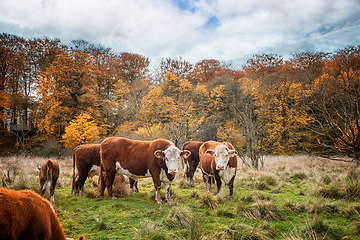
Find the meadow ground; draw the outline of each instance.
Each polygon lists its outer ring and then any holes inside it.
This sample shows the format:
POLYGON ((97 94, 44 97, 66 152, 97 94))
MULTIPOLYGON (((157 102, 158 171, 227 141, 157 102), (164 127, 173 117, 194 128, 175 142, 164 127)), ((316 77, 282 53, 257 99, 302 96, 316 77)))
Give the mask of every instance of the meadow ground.
MULTIPOLYGON (((234 198, 229 200, 229 189, 223 185, 221 193, 217 195, 205 193, 200 170, 198 168, 195 177, 195 189, 182 180, 181 174, 177 176, 171 188, 173 203, 157 204, 154 199, 154 188, 151 178, 138 180, 140 193, 130 193, 128 181, 114 189, 118 200, 108 200, 106 193, 104 198, 97 198, 96 178, 87 180, 84 197, 71 195, 71 176, 72 158, 56 159, 60 166, 60 176, 55 194, 55 202, 54 207, 67 237, 76 237, 82 234, 88 239, 258 239, 360 239, 360 169, 352 164, 307 156, 270 156, 265 158, 265 168, 260 171, 247 169, 241 164, 238 170, 234 186, 234 198)), ((14 189, 31 189, 39 193, 39 184, 36 166, 43 163, 48 159, 42 158, 17 156, 13 157, 0 158, 2 185, 14 189)), ((44 196, 49 199, 49 191, 44 196)), ((164 188, 161 192, 164 199, 164 188)), ((217 187, 213 187, 214 193, 217 187)))

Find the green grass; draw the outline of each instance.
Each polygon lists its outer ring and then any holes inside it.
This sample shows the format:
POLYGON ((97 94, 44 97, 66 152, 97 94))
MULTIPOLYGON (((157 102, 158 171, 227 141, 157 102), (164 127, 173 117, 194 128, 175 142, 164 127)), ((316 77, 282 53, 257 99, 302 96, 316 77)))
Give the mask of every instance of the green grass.
MULTIPOLYGON (((228 187, 223 184, 221 193, 215 196, 216 186, 211 193, 205 193, 199 169, 195 176, 195 188, 185 187, 179 176, 171 187, 172 203, 157 204, 154 199, 154 187, 151 179, 140 179, 139 184, 140 193, 131 193, 119 194, 118 200, 108 200, 106 190, 104 198, 97 198, 97 188, 87 181, 85 187, 85 197, 71 195, 70 176, 71 159, 59 160, 62 173, 55 194, 54 206, 67 237, 75 238, 82 234, 88 239, 358 239, 360 231, 360 213, 359 194, 360 170, 353 166, 311 159, 311 167, 307 158, 302 160, 287 158, 287 162, 269 162, 265 171, 256 171, 245 169, 238 170, 234 188, 234 198, 230 200, 228 187)), ((14 177, 7 182, 8 187, 20 189, 27 188, 38 191, 36 171, 28 171, 23 167, 9 173, 14 177)), ((6 159, 1 159, 1 167, 7 164, 6 159)), ((161 192, 164 201, 164 188, 161 192)), ((48 190, 44 197, 49 198, 48 190)), ((121 187, 119 191, 125 192, 121 187)))

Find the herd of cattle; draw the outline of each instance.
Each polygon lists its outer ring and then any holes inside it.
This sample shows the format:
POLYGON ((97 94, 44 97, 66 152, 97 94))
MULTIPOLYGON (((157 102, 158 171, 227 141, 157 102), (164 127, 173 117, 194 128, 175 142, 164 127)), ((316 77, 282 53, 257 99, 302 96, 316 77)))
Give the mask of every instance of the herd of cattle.
MULTIPOLYGON (((237 164, 237 153, 231 143, 227 142, 222 143, 213 141, 202 142, 190 141, 185 143, 180 150, 171 141, 164 139, 159 139, 152 141, 141 141, 118 137, 108 137, 100 144, 86 144, 77 146, 73 151, 72 188, 72 194, 84 195, 84 184, 87 178, 95 175, 99 175, 98 197, 103 196, 105 188, 107 188, 109 199, 116 199, 112 189, 115 178, 119 178, 123 183, 125 174, 129 179, 131 192, 138 192, 137 181, 141 178, 151 177, 155 188, 155 202, 162 203, 160 188, 163 183, 165 190, 165 198, 168 203, 172 201, 169 191, 172 182, 184 163, 184 175, 190 184, 194 187, 194 174, 199 164, 201 170, 206 191, 211 191, 212 183, 216 182, 217 193, 221 192, 222 180, 229 188, 231 199, 233 195, 233 185, 236 174, 237 164)), ((40 188, 41 196, 29 190, 16 191, 3 188, 0 191, 0 239, 66 239, 62 228, 50 203, 43 198, 46 186, 50 187, 50 201, 54 204, 54 190, 60 173, 58 162, 48 160, 39 169, 40 188)), ((78 239, 85 239, 81 235, 78 239)))

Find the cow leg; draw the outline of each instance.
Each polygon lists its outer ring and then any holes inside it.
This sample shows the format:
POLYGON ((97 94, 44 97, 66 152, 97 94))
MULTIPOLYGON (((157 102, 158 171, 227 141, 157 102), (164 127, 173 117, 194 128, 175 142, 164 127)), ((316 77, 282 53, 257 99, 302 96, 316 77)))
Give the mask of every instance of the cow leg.
POLYGON ((167 201, 168 202, 172 202, 173 200, 171 199, 169 190, 171 186, 172 185, 168 183, 164 183, 165 193, 165 197, 167 201))
POLYGON ((196 166, 191 166, 189 169, 188 176, 188 180, 193 188, 194 187, 195 187, 194 183, 194 179, 192 178, 194 178, 194 174, 196 170, 196 166))
POLYGON ((58 178, 53 178, 50 189, 50 201, 51 203, 55 203, 54 196, 55 189, 58 178))
POLYGON ((79 191, 79 195, 82 196, 84 195, 84 185, 87 178, 89 172, 91 168, 91 167, 92 166, 88 167, 85 169, 81 169, 84 171, 80 172, 79 172, 78 176, 78 180, 75 185, 76 187, 77 185, 77 190, 79 191))
POLYGON ((112 189, 113 183, 115 178, 116 172, 115 167, 114 169, 110 169, 105 171, 105 180, 106 186, 108 190, 108 195, 110 200, 114 200, 117 199, 114 195, 112 189))
POLYGON ((139 192, 137 184, 138 182, 137 178, 136 180, 129 177, 130 189, 130 191, 135 193, 139 192))
POLYGON ((160 204, 164 202, 162 200, 161 198, 160 191, 161 187, 161 183, 160 179, 159 174, 153 174, 152 176, 154 184, 155 190, 155 201, 160 204))
POLYGON ((211 188, 211 177, 208 175, 204 173, 203 174, 203 179, 205 187, 205 190, 206 192, 210 192, 211 188))
POLYGON ((233 176, 228 185, 230 193, 230 199, 234 198, 233 197, 233 185, 235 177, 236 176, 233 176))
POLYGON ((215 181, 217 185, 217 193, 218 195, 221 189, 222 184, 220 176, 217 174, 215 174, 215 181))
POLYGON ((46 187, 45 182, 46 184, 46 180, 42 179, 40 179, 40 195, 43 196, 45 192, 46 187))
POLYGON ((100 170, 98 180, 98 197, 103 197, 105 188, 105 184, 103 171, 104 171, 102 164, 100 166, 100 170))

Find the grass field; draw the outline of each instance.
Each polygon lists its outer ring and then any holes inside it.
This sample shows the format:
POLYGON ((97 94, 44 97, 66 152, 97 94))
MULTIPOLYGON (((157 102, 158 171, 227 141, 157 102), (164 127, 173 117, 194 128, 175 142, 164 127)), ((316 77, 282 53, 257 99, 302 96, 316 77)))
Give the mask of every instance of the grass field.
MULTIPOLYGON (((265 169, 259 172, 240 166, 234 183, 234 199, 229 199, 229 190, 224 184, 220 195, 205 193, 200 170, 198 169, 195 176, 195 188, 190 188, 179 174, 171 188, 173 203, 157 204, 154 199, 154 187, 151 179, 140 179, 139 184, 140 193, 130 193, 128 182, 116 187, 117 200, 108 200, 105 190, 105 198, 97 198, 96 180, 87 179, 84 197, 70 195, 72 158, 58 159, 61 173, 55 195, 54 206, 67 237, 78 237, 81 233, 88 239, 252 239, 360 239, 360 169, 349 163, 337 162, 306 156, 280 157, 270 156, 265 159, 265 169)), ((45 158, 17 157, 0 158, 0 166, 2 178, 2 184, 15 189, 31 189, 39 193, 39 186, 36 166, 46 162, 45 158)), ((49 200, 48 190, 45 195, 49 200)), ((164 188, 161 195, 164 199, 164 188)))

